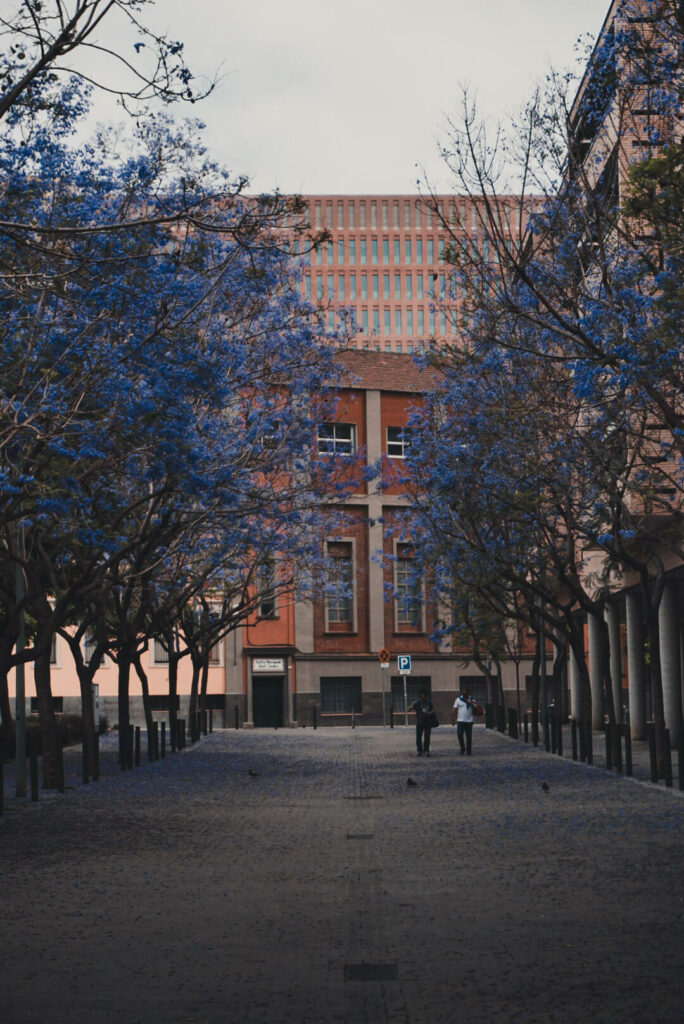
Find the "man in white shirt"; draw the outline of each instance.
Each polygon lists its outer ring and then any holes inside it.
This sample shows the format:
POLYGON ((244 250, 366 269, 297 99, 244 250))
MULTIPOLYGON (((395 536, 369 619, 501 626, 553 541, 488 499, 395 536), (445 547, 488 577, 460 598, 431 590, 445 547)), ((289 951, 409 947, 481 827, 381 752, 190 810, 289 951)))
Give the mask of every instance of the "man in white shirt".
POLYGON ((464 687, 453 705, 452 714, 452 726, 456 724, 461 755, 472 753, 472 736, 474 717, 474 713, 468 689, 464 687))

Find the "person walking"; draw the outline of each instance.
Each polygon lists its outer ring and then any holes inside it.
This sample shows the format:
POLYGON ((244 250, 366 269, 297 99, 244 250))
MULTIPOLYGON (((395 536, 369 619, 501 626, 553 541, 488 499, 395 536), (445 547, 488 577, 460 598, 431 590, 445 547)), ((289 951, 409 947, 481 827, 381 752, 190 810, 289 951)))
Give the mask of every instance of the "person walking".
POLYGON ((452 726, 456 723, 457 733, 461 755, 472 755, 472 736, 474 717, 473 705, 467 687, 463 687, 453 706, 452 713, 452 726))
POLYGON ((411 708, 416 712, 416 734, 417 756, 430 756, 430 741, 432 725, 432 715, 434 711, 433 704, 429 699, 426 691, 422 690, 419 695, 418 699, 412 703, 411 708))

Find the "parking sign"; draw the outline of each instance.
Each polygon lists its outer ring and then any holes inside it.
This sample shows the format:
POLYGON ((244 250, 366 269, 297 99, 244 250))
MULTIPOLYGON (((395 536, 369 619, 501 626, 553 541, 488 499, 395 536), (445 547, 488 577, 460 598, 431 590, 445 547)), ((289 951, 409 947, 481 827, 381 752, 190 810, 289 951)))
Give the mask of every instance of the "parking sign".
POLYGON ((399 655, 397 661, 398 659, 398 668, 399 674, 404 675, 411 674, 411 656, 407 655, 399 655))

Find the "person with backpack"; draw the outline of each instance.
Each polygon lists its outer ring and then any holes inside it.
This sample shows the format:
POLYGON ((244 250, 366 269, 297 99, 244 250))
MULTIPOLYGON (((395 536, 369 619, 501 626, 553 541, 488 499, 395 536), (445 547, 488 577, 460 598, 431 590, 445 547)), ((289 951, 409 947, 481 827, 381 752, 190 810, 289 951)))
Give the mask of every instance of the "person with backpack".
POLYGON ((464 686, 454 704, 452 711, 452 726, 456 725, 461 755, 472 755, 472 734, 476 703, 470 696, 467 686, 464 686))

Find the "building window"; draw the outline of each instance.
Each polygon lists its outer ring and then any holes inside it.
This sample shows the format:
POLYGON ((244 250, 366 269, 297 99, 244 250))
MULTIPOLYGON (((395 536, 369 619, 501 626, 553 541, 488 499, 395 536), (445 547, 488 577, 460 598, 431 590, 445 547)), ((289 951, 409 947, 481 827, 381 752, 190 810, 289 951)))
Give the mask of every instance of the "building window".
POLYGON ((169 653, 162 639, 158 638, 154 638, 152 648, 152 664, 159 665, 168 664, 169 660, 169 653))
POLYGON ((327 228, 333 228, 333 209, 332 202, 330 201, 326 203, 326 224, 327 228))
POLYGON ((321 274, 316 274, 316 297, 321 300, 323 296, 323 282, 321 274))
POLYGON ((378 285, 378 274, 373 272, 372 277, 372 299, 378 299, 379 294, 378 285))
POLYGON ((417 311, 417 321, 418 333, 421 337, 424 333, 424 311, 421 306, 417 311))
POLYGON ((352 229, 355 227, 355 207, 353 202, 350 202, 348 208, 348 227, 352 229))
POLYGON ((383 238, 383 265, 389 265, 389 238, 383 238))
POLYGON ((422 220, 421 207, 416 203, 415 212, 415 228, 421 228, 422 220))
POLYGON ((423 273, 416 273, 416 296, 419 300, 423 298, 423 273))
POLYGON ((390 458, 405 458, 409 443, 410 431, 408 427, 387 427, 387 444, 386 448, 387 454, 390 458))
POLYGON ((275 559, 267 556, 258 569, 257 575, 258 601, 258 618, 263 619, 272 619, 277 617, 277 606, 274 586, 275 582, 275 559))
POLYGON ((327 296, 330 300, 334 299, 334 274, 327 274, 327 296))
POLYGON ((344 209, 343 202, 338 201, 337 206, 337 223, 338 229, 344 229, 344 209))
POLYGON ((406 310, 406 330, 408 335, 411 335, 413 332, 413 311, 411 307, 406 310))
POLYGON ((388 202, 383 200, 382 205, 382 227, 387 229, 388 225, 388 202))
POLYGON ((432 265, 434 261, 434 240, 431 238, 427 238, 427 261, 429 265, 432 265))
POLYGON ((333 242, 328 240, 327 245, 327 252, 326 256, 328 265, 332 265, 333 261, 333 242))
POLYGON ((368 310, 364 307, 362 310, 362 325, 364 333, 368 332, 369 321, 368 316, 368 310))
POLYGON ((388 301, 390 297, 390 277, 389 273, 383 273, 383 298, 388 301))
POLYGON ((349 292, 351 301, 356 299, 356 274, 350 274, 349 281, 349 292))
POLYGON ((306 299, 311 299, 312 294, 311 283, 311 276, 307 274, 304 279, 305 287, 305 295, 306 299))
POLYGON ((422 589, 420 581, 416 576, 414 569, 414 562, 412 549, 410 545, 398 544, 396 550, 395 573, 395 603, 396 625, 397 631, 420 630, 422 623, 422 589))
POLYGON ((405 276, 405 285, 406 299, 411 301, 412 297, 412 274, 408 272, 405 276))
POLYGON ((389 335, 391 332, 391 312, 389 308, 385 308, 384 311, 383 321, 384 325, 384 331, 385 335, 389 335))
POLYGON ((379 330, 379 312, 378 308, 373 308, 373 330, 378 333, 379 330))
POLYGON ((363 266, 367 264, 367 238, 360 238, 360 261, 363 266))
POLYGON ((371 259, 374 266, 378 264, 378 238, 372 238, 371 247, 371 253, 372 251, 371 259))
POLYGON ((399 227, 399 202, 394 200, 393 205, 393 227, 398 230, 399 227))
POLYGON ((318 432, 318 453, 325 455, 348 456, 356 453, 356 429, 354 424, 325 423, 320 425, 318 432))
POLYGON ((416 238, 416 264, 422 264, 423 260, 423 247, 421 238, 416 238))
POLYGON ((371 213, 371 228, 377 228, 377 204, 375 201, 371 201, 370 207, 371 213))
POLYGON ((430 335, 435 335, 435 313, 434 309, 429 309, 429 331, 430 335))
POLYGON ((352 541, 334 540, 327 543, 328 565, 328 581, 326 591, 326 631, 352 631, 355 625, 354 606, 354 550, 352 541))
POLYGON ((338 265, 344 265, 345 260, 344 245, 344 239, 340 239, 338 242, 338 265))
POLYGON ((363 273, 361 275, 361 299, 365 301, 368 297, 367 274, 363 273))
POLYGON ((411 239, 407 237, 405 240, 405 264, 411 264, 411 239))
POLYGON ((394 278, 394 296, 395 300, 401 300, 401 276, 399 273, 395 273, 394 278))
POLYGON ((366 205, 364 200, 361 199, 359 209, 359 227, 365 230, 366 226, 366 205))
POLYGON ((402 334, 402 313, 401 308, 395 308, 395 334, 402 334))
POLYGON ((314 214, 314 223, 316 228, 321 229, 321 205, 318 201, 315 205, 314 214))
POLYGON ((356 261, 356 246, 355 239, 349 239, 348 241, 349 263, 353 265, 356 261))
POLYGON ((395 237, 394 242, 394 264, 397 265, 401 263, 401 258, 400 239, 395 237))
POLYGON ((404 227, 409 230, 411 226, 411 207, 410 202, 404 202, 404 227))
POLYGON ((361 677, 340 678, 336 677, 322 677, 320 682, 321 688, 321 713, 326 714, 360 714, 362 709, 361 694, 361 677))
POLYGON ((343 272, 338 275, 338 296, 339 300, 344 301, 345 297, 345 278, 343 272))
POLYGON ((322 266, 322 248, 319 244, 315 249, 316 255, 316 260, 315 258, 316 265, 322 266))

